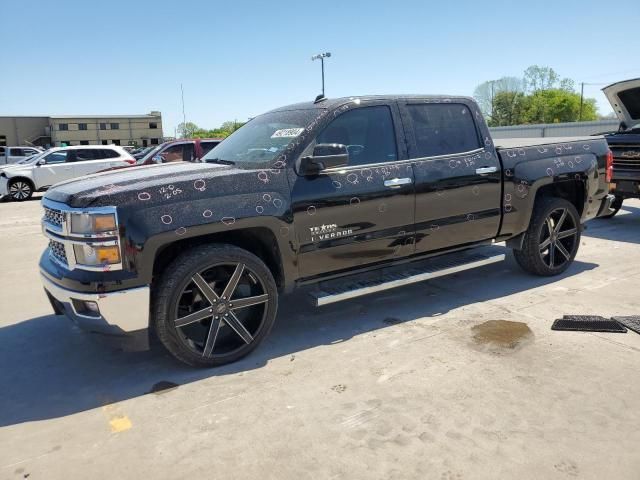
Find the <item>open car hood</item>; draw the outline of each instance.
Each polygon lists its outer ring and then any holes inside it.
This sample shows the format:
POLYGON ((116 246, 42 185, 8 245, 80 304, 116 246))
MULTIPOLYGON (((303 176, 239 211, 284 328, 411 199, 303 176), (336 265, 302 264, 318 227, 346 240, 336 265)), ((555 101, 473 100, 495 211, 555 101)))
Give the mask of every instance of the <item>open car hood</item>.
POLYGON ((602 89, 613 109, 620 121, 624 123, 625 129, 630 129, 636 125, 640 124, 640 78, 615 83, 602 89))

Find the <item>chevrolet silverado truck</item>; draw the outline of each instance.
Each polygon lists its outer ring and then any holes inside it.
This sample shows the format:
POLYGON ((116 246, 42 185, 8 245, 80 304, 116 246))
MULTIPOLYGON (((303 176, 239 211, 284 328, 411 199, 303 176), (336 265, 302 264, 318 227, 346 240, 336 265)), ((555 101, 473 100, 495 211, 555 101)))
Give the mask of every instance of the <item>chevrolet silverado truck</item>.
POLYGON ((43 230, 50 243, 39 261, 44 288, 56 314, 64 314, 86 330, 114 336, 128 348, 146 348, 151 331, 176 358, 192 366, 212 366, 232 362, 249 353, 264 339, 274 324, 280 295, 306 285, 314 304, 319 306, 502 261, 505 247, 491 244, 505 241, 521 267, 534 275, 558 275, 571 265, 579 248, 582 224, 608 210, 612 200, 604 174, 612 155, 603 137, 493 141, 476 102, 466 97, 414 96, 373 96, 335 99, 322 98, 273 110, 251 120, 205 156, 202 163, 183 162, 123 169, 58 184, 43 197, 43 230))
POLYGON ((603 215, 603 218, 611 218, 618 212, 626 198, 640 198, 640 79, 633 79, 620 82, 607 86, 603 90, 620 121, 619 131, 604 135, 613 153, 613 161, 609 175, 611 179, 611 192, 615 195, 615 199, 608 214, 603 215))

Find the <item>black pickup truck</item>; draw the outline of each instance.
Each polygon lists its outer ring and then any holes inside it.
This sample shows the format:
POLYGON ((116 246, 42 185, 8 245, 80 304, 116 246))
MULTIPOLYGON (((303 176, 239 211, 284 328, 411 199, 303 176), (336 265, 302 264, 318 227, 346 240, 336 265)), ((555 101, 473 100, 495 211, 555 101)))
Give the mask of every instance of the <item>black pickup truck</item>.
POLYGON ((556 275, 567 269, 578 252, 582 223, 608 211, 612 199, 604 175, 610 152, 603 137, 494 141, 474 100, 463 97, 407 96, 375 96, 354 98, 324 99, 280 108, 254 118, 206 155, 201 163, 182 163, 129 168, 60 184, 45 193, 43 231, 51 242, 39 261, 44 287, 56 314, 65 314, 85 329, 144 344, 151 330, 176 358, 193 366, 211 366, 231 362, 249 353, 268 334, 275 320, 279 295, 306 284, 318 306, 503 260, 493 243, 505 241, 524 270, 539 275, 556 275))
POLYGON ((603 90, 620 121, 619 131, 604 135, 613 153, 613 160, 607 174, 611 183, 611 191, 616 197, 612 204, 610 213, 603 215, 603 218, 611 218, 618 212, 626 198, 640 198, 640 79, 633 79, 620 82, 607 86, 603 90))

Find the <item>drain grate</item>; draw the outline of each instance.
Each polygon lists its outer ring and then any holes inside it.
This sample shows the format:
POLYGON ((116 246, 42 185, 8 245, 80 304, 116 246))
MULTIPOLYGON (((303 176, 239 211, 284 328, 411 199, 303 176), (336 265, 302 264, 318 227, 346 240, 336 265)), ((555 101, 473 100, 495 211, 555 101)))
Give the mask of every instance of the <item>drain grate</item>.
POLYGON ((629 329, 639 334, 640 334, 640 316, 615 316, 611 318, 629 329))
POLYGON ((565 331, 578 331, 601 332, 622 333, 626 333, 627 329, 615 320, 610 320, 600 316, 578 315, 566 315, 561 319, 555 320, 551 328, 552 330, 565 331))

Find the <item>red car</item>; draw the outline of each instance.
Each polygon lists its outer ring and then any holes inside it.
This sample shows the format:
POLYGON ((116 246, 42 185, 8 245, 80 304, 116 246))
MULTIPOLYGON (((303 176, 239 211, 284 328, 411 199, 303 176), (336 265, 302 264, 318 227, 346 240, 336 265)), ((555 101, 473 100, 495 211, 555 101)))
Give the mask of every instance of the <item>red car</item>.
POLYGON ((136 162, 136 165, 149 165, 159 163, 165 163, 181 161, 185 161, 198 162, 206 154, 223 140, 222 138, 209 138, 207 139, 183 139, 164 142, 151 150, 136 162))

